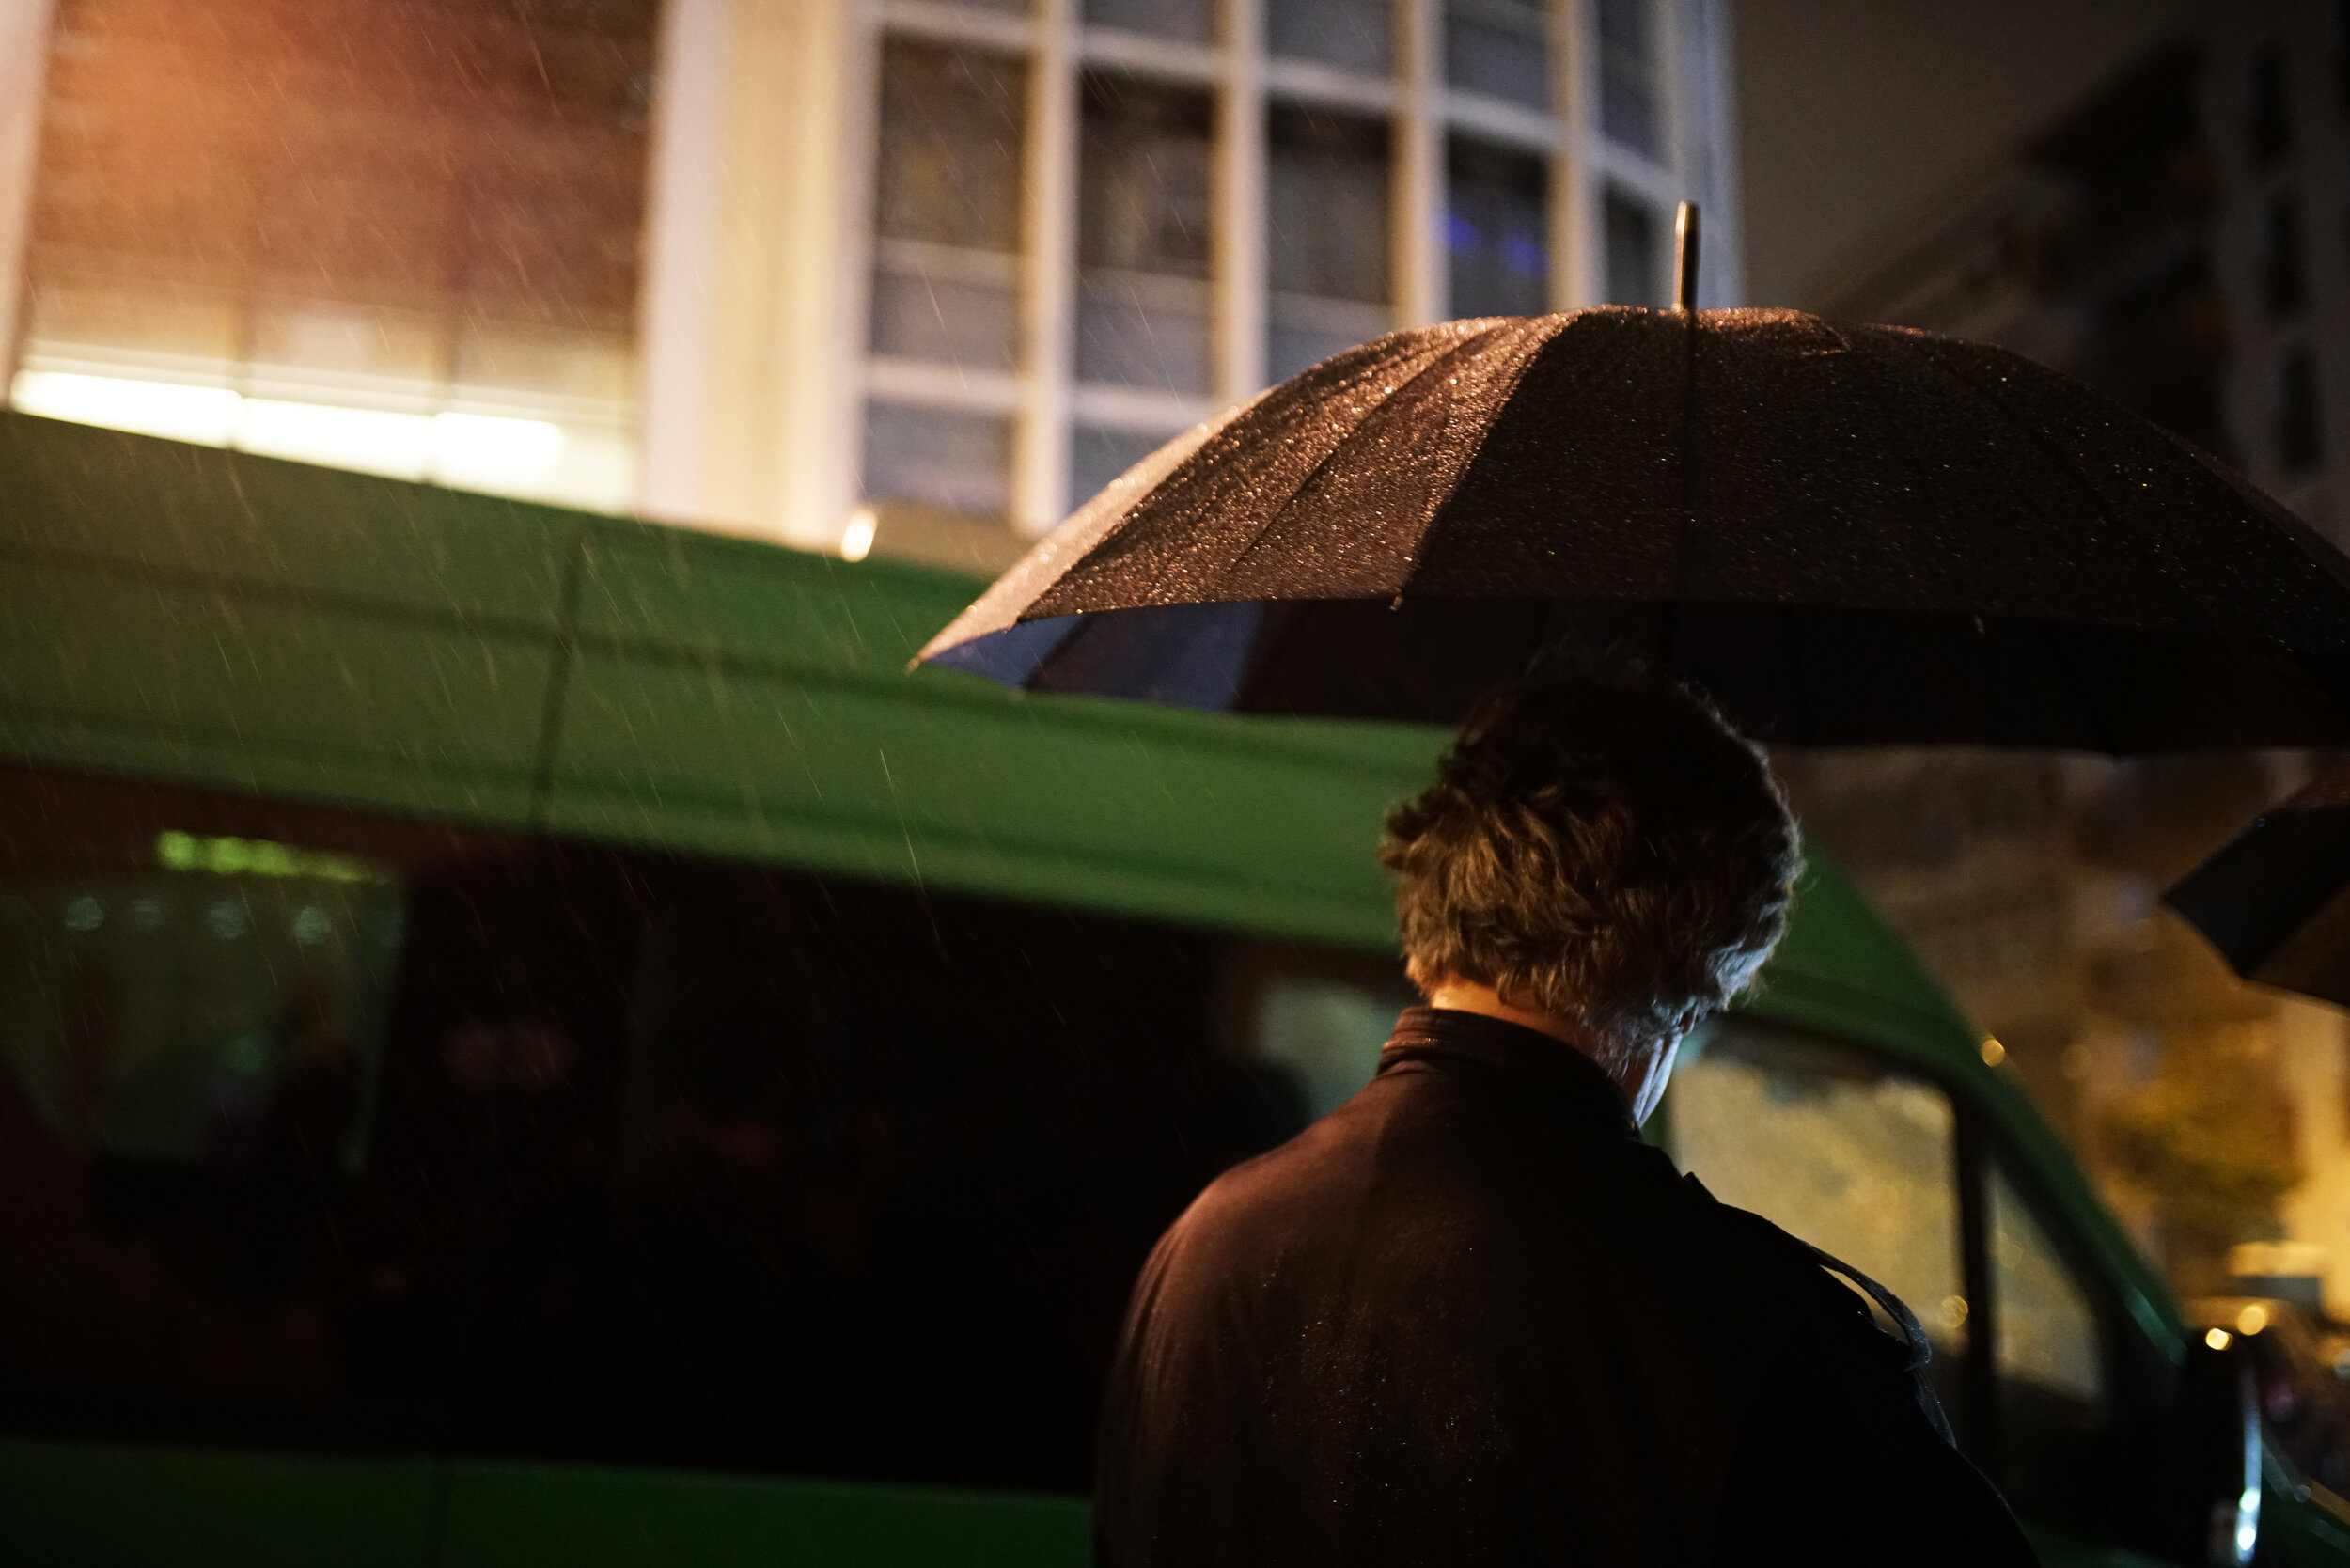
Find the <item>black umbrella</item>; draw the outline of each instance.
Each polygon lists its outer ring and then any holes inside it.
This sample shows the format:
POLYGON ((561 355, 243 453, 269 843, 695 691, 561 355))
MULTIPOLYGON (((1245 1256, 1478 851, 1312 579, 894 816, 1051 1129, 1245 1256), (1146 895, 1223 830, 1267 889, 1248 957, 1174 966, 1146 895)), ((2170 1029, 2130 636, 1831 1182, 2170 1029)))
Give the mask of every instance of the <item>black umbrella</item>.
POLYGON ((2350 1007, 2350 765, 2338 765, 2270 809, 2165 893, 2165 901, 2205 936, 2240 977, 2350 1007))
POLYGON ((1748 735, 1789 743, 1960 742, 2138 752, 2221 745, 2350 745, 2350 561, 2229 469, 2078 383, 2000 350, 1904 329, 1836 326, 1800 312, 1603 308, 1540 317, 1472 320, 1399 332, 1332 358, 1168 444, 1112 484, 1016 565, 924 650, 922 659, 1032 689, 1138 698, 1219 710, 1446 721, 1553 640, 1577 639, 1648 658, 1702 687, 1748 735))

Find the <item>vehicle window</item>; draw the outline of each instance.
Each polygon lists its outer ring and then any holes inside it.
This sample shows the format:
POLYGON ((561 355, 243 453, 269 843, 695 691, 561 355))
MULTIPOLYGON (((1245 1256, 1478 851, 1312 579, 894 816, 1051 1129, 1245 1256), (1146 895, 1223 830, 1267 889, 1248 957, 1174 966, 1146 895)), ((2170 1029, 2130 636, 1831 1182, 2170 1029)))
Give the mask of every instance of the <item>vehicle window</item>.
POLYGON ((2003 1485, 2016 1508, 2046 1520, 2079 1515, 2088 1500, 2100 1495, 2105 1456, 2107 1356, 2098 1315, 2080 1277, 2007 1171, 1994 1164, 1987 1185, 1988 1252, 1997 1330, 1994 1358, 2005 1454, 2003 1485))
POLYGON ((1663 1112, 1664 1140, 1678 1161, 1723 1201, 1754 1211, 1888 1287, 1917 1312, 1935 1347, 1933 1374, 1955 1419, 1957 1366, 1966 1342, 1967 1309, 1962 1280, 1951 1104, 1942 1090, 1868 1053, 1789 1029, 1723 1015, 1686 1042, 1663 1112))
POLYGON ((1393 964, 1045 907, 0 769, 0 1431, 33 1435, 465 1452, 1072 1492, 1088 1487, 1097 1396, 1135 1272, 1167 1224, 1220 1169, 1285 1139, 1358 1069, 1370 1004, 1328 986, 1393 964))
POLYGON ((1252 1056, 1296 1083, 1308 1119, 1319 1119, 1344 1103, 1376 1074, 1383 1047, 1393 1032, 1399 1012, 1417 999, 1401 984, 1277 971, 1265 976, 1254 999, 1252 1056))

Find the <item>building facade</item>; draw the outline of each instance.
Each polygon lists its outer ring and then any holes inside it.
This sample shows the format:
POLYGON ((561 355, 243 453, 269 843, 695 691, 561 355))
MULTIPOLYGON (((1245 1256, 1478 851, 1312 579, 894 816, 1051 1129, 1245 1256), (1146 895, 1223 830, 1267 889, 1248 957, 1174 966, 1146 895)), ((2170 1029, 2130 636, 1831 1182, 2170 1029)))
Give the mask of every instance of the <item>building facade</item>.
MULTIPOLYGON (((1978 1019, 2185 1291, 2228 1289, 2231 1272, 2275 1280, 2280 1241, 2305 1293, 2350 1317, 2350 1077, 2341 1014, 2239 983, 2157 901, 2161 889, 2305 776, 2310 760, 2287 755, 2139 759, 1889 752, 1798 760, 1791 768, 1810 830, 1844 860, 1978 1019)), ((1998 342, 2092 383, 2125 405, 2232 463, 2339 544, 2350 536, 2350 6, 2305 0, 2243 0, 2187 10, 2173 37, 1961 188, 1937 195, 1817 283, 1806 305, 1834 318, 1889 321, 1998 342)))
POLYGON ((29 411, 770 537, 808 548, 899 554, 984 572, 1000 566, 1128 463, 1220 406, 1386 329, 1457 316, 1663 300, 1673 203, 1708 205, 1708 303, 1737 296, 1725 0, 538 0, 493 9, 448 0, 328 0, 296 10, 248 0, 9 0, 0 225, 13 302, 10 400, 29 411))

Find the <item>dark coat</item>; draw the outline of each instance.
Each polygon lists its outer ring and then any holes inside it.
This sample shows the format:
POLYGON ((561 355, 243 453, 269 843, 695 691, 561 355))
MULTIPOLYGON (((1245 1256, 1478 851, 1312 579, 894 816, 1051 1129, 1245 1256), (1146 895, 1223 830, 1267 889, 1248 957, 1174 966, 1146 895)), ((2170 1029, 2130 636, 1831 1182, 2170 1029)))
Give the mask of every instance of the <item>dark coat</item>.
POLYGON ((1370 1568, 1374 1565, 2031 1563, 2033 1556, 1998 1494, 1950 1445, 1912 1347, 1876 1327, 1860 1297, 1820 1267, 1819 1255, 1758 1216, 1721 1204, 1639 1139, 1622 1092, 1588 1058, 1543 1034, 1475 1014, 1416 1008, 1405 1012, 1370 1086, 1290 1143, 1230 1171, 1202 1194, 1156 1247, 1136 1287, 1105 1406, 1097 1480, 1096 1544, 1103 1568, 1370 1568))

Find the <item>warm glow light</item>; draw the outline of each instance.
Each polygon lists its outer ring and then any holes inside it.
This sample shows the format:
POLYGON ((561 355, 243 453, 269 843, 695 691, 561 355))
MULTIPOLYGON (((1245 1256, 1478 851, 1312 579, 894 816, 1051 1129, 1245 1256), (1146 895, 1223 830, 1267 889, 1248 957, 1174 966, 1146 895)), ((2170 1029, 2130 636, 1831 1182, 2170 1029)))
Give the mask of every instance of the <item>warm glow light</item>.
POLYGON ((852 512, 844 526, 838 544, 840 557, 850 562, 862 561, 870 553, 877 533, 877 515, 871 507, 862 507, 852 512))
POLYGON ((2269 1315, 2264 1306, 2255 1303, 2245 1306, 2237 1316, 2236 1325, 2238 1332, 2248 1337, 2261 1333, 2268 1324, 2269 1315))
POLYGON ((433 419, 427 416, 247 398, 231 442, 238 447, 259 454, 410 479, 424 478, 432 447, 433 419))
POLYGON ((1981 1058, 1987 1066, 1998 1068, 2004 1060, 2007 1053, 2003 1043, 1995 1038, 1986 1037, 1981 1044, 1981 1058))
POLYGON ((427 415, 244 397, 233 390, 74 373, 27 370, 18 373, 11 385, 12 406, 34 415, 391 477, 495 491, 528 491, 546 482, 563 454, 566 439, 560 427, 544 420, 451 413, 427 415))
POLYGON ((200 444, 226 445, 236 427, 243 400, 228 389, 51 371, 21 370, 13 379, 10 395, 11 405, 26 414, 200 444))
POLYGON ((2208 1331, 2204 1338, 2205 1344, 2215 1351, 2224 1351, 2232 1341, 2232 1337, 2225 1329, 2215 1327, 2208 1331))
POLYGON ((541 420, 447 413, 433 417, 434 458, 431 478, 460 487, 504 489, 533 485, 544 480, 563 455, 564 434, 556 425, 541 420))

